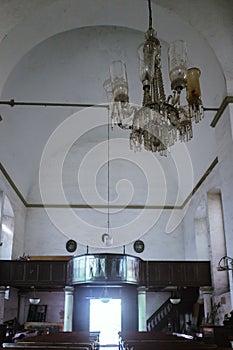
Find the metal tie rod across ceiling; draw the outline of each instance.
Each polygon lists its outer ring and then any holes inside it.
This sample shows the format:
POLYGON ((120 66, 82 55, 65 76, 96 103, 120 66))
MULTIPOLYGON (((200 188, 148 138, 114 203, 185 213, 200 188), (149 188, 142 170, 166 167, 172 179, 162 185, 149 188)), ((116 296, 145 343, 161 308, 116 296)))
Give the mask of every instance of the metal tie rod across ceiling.
MULTIPOLYGON (((50 107, 80 107, 87 108, 92 107, 103 108, 107 108, 110 106, 107 104, 95 104, 75 103, 55 102, 38 102, 20 101, 16 101, 13 99, 9 99, 11 100, 4 100, 0 101, 0 105, 7 105, 12 107, 17 106, 21 106, 50 107)), ((204 107, 204 111, 218 111, 219 109, 220 108, 210 107, 204 107)))

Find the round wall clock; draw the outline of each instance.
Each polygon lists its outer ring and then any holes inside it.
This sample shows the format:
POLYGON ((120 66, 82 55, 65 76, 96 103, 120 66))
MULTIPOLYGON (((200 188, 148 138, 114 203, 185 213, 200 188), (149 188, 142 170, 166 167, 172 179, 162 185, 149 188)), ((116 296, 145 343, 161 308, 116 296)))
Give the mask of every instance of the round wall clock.
POLYGON ((77 248, 77 243, 76 241, 71 239, 72 240, 68 240, 66 244, 66 248, 68 252, 74 252, 77 248))
POLYGON ((134 247, 133 245, 135 252, 140 253, 144 251, 144 242, 140 240, 138 240, 134 242, 134 247))

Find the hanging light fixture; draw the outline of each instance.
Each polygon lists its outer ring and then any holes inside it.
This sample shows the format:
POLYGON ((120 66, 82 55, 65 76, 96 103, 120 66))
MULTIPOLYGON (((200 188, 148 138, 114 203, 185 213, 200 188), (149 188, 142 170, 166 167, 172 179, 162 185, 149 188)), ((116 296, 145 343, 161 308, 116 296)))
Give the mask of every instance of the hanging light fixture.
POLYGON ((101 302, 106 303, 107 303, 112 299, 109 294, 108 289, 108 287, 104 287, 101 294, 100 298, 101 302))
POLYGON ((170 299, 170 302, 174 305, 176 305, 180 303, 181 301, 181 294, 178 288, 177 288, 173 291, 172 291, 170 299))
POLYGON ((192 139, 193 135, 192 128, 192 121, 198 123, 203 117, 203 109, 199 79, 200 75, 200 70, 196 68, 187 69, 187 52, 185 42, 181 40, 175 41, 170 44, 168 52, 169 74, 173 93, 167 97, 165 93, 161 68, 161 46, 155 31, 152 26, 152 18, 151 1, 148 0, 149 18, 149 27, 145 34, 145 40, 138 48, 140 75, 143 88, 143 98, 142 107, 138 108, 130 105, 129 101, 127 73, 125 64, 120 61, 115 61, 110 64, 110 78, 104 84, 104 88, 106 92, 110 108, 110 113, 112 122, 112 126, 117 125, 122 128, 131 130, 130 137, 130 148, 135 151, 140 151, 143 144, 146 150, 154 152, 158 151, 162 155, 166 155, 169 148, 178 140, 182 142, 186 142, 192 139), (186 88, 186 95, 187 103, 181 105, 181 91, 186 88))
POLYGON ((33 290, 33 297, 29 298, 29 303, 33 305, 36 305, 40 303, 40 298, 36 297, 35 286, 32 286, 33 290))

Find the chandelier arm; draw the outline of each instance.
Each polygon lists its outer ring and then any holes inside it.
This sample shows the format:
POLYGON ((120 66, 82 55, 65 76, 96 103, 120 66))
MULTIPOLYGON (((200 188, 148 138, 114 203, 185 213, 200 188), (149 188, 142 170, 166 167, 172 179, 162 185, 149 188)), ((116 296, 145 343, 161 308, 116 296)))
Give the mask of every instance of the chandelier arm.
POLYGON ((214 108, 210 107, 203 107, 203 110, 207 112, 208 111, 219 111, 220 108, 216 108, 212 107, 214 108))

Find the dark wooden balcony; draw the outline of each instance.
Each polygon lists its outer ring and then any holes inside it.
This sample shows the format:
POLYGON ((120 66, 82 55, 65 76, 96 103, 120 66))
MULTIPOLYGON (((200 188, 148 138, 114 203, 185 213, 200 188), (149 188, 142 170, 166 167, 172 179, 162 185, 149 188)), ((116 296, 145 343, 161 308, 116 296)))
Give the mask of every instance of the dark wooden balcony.
POLYGON ((42 289, 51 289, 62 288, 66 285, 95 284, 131 284, 141 286, 145 286, 149 289, 159 290, 170 286, 191 287, 211 286, 210 261, 144 261, 137 257, 122 254, 98 254, 90 255, 86 254, 81 256, 74 257, 69 260, 31 260, 27 261, 9 260, 0 260, 0 285, 7 286, 13 286, 17 288, 28 288, 32 286, 42 289))

